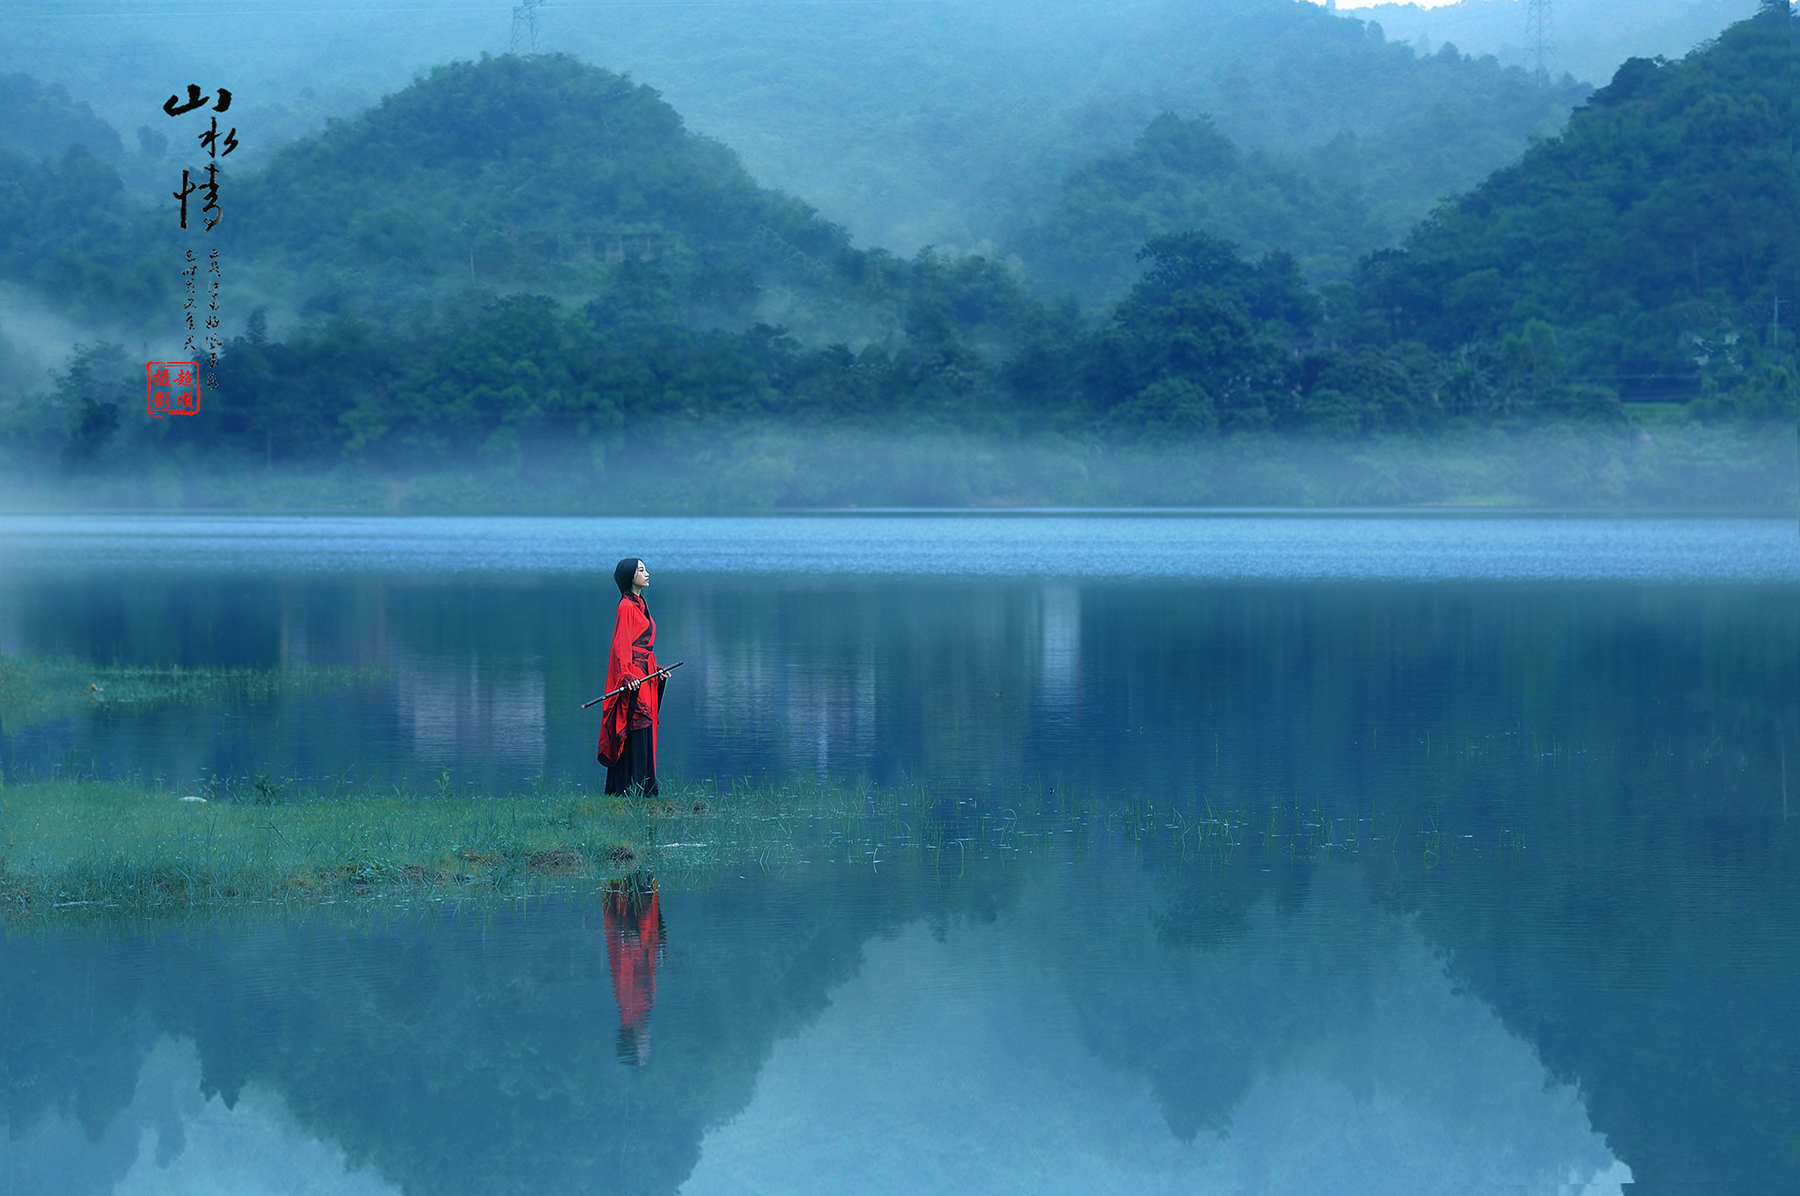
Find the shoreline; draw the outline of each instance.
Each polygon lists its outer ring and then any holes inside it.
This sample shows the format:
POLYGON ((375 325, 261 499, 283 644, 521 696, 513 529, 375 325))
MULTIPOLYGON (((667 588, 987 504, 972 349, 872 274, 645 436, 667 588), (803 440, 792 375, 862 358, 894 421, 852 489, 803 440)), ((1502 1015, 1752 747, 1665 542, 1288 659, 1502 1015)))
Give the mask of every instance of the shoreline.
MULTIPOLYGON (((382 904, 415 900, 507 898, 602 888, 654 874, 688 881, 748 865, 767 871, 816 862, 878 866, 892 855, 941 853, 954 839, 931 791, 909 786, 666 783, 656 798, 628 798, 600 794, 566 783, 535 792, 498 796, 460 794, 446 782, 436 791, 395 787, 388 793, 304 789, 258 777, 252 786, 205 796, 130 781, 86 779, 36 780, 0 786, 0 933, 94 917, 158 920, 245 910, 298 911, 326 904, 382 904)), ((1045 816, 1057 824, 1087 816, 1082 802, 1045 816)), ((984 834, 1000 833, 998 814, 976 816, 984 834)), ((1003 834, 1019 834, 1016 817, 1003 834)))
POLYGON ((480 797, 399 790, 387 795, 297 793, 262 780, 245 794, 210 797, 118 781, 60 780, 17 783, 0 788, 0 924, 46 920, 77 911, 141 915, 183 914, 254 905, 299 909, 332 901, 481 893, 522 893, 620 880, 658 856, 658 842, 696 837, 663 832, 710 821, 716 790, 678 784, 658 798, 627 800, 565 787, 511 797, 480 797))

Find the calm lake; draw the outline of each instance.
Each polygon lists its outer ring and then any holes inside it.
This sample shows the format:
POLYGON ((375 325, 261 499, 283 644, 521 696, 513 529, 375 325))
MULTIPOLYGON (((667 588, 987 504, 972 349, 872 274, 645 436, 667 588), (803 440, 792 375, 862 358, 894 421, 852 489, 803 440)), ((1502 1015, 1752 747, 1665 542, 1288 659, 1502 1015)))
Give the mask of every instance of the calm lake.
POLYGON ((87 771, 183 788, 262 776, 354 790, 408 781, 503 793, 563 779, 596 786, 594 698, 603 687, 619 556, 645 557, 662 661, 686 661, 667 686, 660 754, 665 778, 920 785, 956 848, 662 883, 652 907, 578 893, 506 905, 317 912, 0 937, 0 1065, 7 1097, 0 1193, 1568 1192, 1800 1191, 1800 543, 1792 521, 896 513, 743 519, 0 518, 0 654, 126 664, 345 670, 346 681, 232 705, 101 709, 0 728, 5 783, 87 771), (994 827, 1049 826, 1023 850, 994 827))

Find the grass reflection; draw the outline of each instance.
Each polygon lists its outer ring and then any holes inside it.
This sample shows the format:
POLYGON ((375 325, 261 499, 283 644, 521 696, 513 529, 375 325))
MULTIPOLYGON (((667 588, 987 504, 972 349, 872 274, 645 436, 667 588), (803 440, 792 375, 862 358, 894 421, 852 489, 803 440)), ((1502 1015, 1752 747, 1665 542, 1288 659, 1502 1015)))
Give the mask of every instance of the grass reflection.
POLYGON ((371 683, 385 677, 384 671, 365 667, 337 666, 276 669, 166 665, 101 665, 72 658, 0 656, 0 712, 10 730, 84 712, 135 709, 171 704, 226 706, 267 701, 283 695, 304 694, 371 683))

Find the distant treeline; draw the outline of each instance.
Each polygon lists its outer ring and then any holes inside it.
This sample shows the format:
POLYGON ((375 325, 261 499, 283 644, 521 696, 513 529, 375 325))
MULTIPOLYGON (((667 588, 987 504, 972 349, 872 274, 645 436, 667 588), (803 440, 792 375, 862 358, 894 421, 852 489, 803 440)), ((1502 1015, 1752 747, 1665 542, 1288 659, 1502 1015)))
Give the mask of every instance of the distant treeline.
MULTIPOLYGON (((633 449, 767 424, 1062 437, 1153 447, 1254 432, 1336 439, 1467 426, 1626 425, 1621 399, 1678 398, 1703 420, 1792 418, 1795 386, 1792 296, 1800 295, 1800 189, 1794 169, 1792 15, 1776 0, 1679 64, 1633 60, 1555 137, 1437 212, 1397 249, 1363 256, 1348 281, 1315 289, 1294 255, 1278 249, 1247 257, 1228 239, 1192 228, 1151 236, 1130 253, 1121 209, 1190 187, 1243 188, 1242 208, 1280 168, 1237 151, 1206 122, 1159 117, 1129 156, 1072 176, 1068 202, 1039 231, 1034 258, 861 250, 804 204, 755 186, 727 148, 692 134, 651 89, 564 57, 498 58, 443 67, 363 116, 283 151, 266 170, 230 179, 217 243, 233 268, 225 299, 260 309, 228 347, 199 417, 143 419, 140 367, 106 344, 84 347, 49 392, 15 396, 0 417, 11 458, 79 471, 150 460, 504 465, 543 456, 594 466, 633 449), (1066 271, 1110 269, 1136 281, 1118 304, 1091 309, 1033 286, 1056 251, 1066 271)), ((91 155, 76 151, 0 194, 0 274, 55 294, 75 314, 171 312, 181 277, 172 221, 126 204, 115 172, 91 155)), ((1355 216, 1321 192, 1310 211, 1355 216)))
POLYGON ((280 342, 269 340, 261 312, 222 355, 216 402, 210 391, 198 416, 129 422, 136 431, 116 445, 123 412, 140 404, 141 387, 116 346, 87 347, 59 381, 53 406, 72 414, 71 434, 47 424, 38 443, 72 469, 95 467, 120 455, 196 460, 218 454, 277 463, 355 458, 402 466, 533 461, 599 463, 636 443, 677 444, 703 429, 722 433, 774 419, 877 431, 965 431, 1009 438, 1048 432, 1151 446, 1239 432, 1289 432, 1348 439, 1378 430, 1423 431, 1466 422, 1620 421, 1622 412, 1611 390, 1567 382, 1553 345, 1509 336, 1480 388, 1454 385, 1461 365, 1417 343, 1332 345, 1324 306, 1287 255, 1273 253, 1250 263, 1204 233, 1157 238, 1144 247, 1147 274, 1103 322, 1034 300, 1004 266, 978 257, 943 258, 928 252, 896 267, 905 334, 895 345, 809 347, 765 323, 738 331, 657 318, 680 305, 673 272, 642 261, 615 270, 635 300, 629 307, 598 298, 576 307, 533 294, 491 298, 455 324, 410 334, 398 323, 344 313, 280 342))

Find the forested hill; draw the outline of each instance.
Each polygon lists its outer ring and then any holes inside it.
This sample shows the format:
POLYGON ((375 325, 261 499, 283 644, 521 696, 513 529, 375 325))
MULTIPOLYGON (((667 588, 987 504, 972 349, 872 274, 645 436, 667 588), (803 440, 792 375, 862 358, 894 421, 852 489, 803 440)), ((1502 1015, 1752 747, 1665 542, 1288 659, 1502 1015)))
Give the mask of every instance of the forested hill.
POLYGON ((1035 219, 1069 170, 1100 155, 1124 152, 1156 115, 1211 116, 1224 134, 1249 151, 1282 157, 1306 172, 1360 185, 1399 231, 1440 197, 1469 186, 1522 151, 1532 136, 1551 133, 1591 88, 1570 78, 1544 79, 1458 54, 1420 56, 1370 23, 1300 0, 984 0, 980 3, 891 5, 827 3, 792 9, 719 5, 623 7, 607 12, 602 32, 573 17, 555 17, 557 44, 654 80, 693 123, 739 149, 756 177, 808 198, 864 242, 906 251, 924 242, 967 246, 1002 239, 1020 218, 1035 219))
MULTIPOLYGON (((361 116, 283 150, 262 171, 226 172, 217 230, 200 234, 196 210, 186 244, 220 249, 227 336, 242 328, 220 359, 218 393, 193 420, 122 422, 132 409, 130 371, 118 346, 91 345, 77 353, 51 393, 0 404, 0 435, 23 460, 58 460, 76 472, 140 457, 260 454, 264 463, 361 458, 407 466, 446 461, 518 462, 527 451, 593 464, 621 445, 769 414, 844 422, 906 419, 993 423, 994 370, 1021 338, 1073 314, 1055 315, 1028 297, 1012 272, 991 258, 920 254, 909 260, 851 246, 847 234, 798 201, 755 185, 727 147, 692 133, 653 89, 563 55, 504 56, 442 66, 361 116)), ((179 336, 180 248, 172 202, 154 211, 133 206, 107 163, 77 150, 35 169, 65 202, 46 204, 20 187, 1 190, 0 275, 33 287, 72 316, 147 328, 172 352, 179 336)))
MULTIPOLYGON (((1284 170, 1196 119, 1157 117, 1131 152, 1076 175, 1067 216, 1083 193, 1120 205, 1104 237, 1070 245, 1117 279, 1138 275, 1120 303, 1091 312, 1035 295, 994 255, 864 250, 800 203, 756 186, 725 147, 690 133, 669 104, 622 76, 560 56, 507 57, 444 66, 360 117, 227 180, 224 299, 232 337, 198 416, 154 420, 143 414, 142 377, 117 346, 91 345, 73 358, 49 392, 0 393, 0 465, 72 475, 347 464, 354 471, 484 470, 609 485, 648 460, 679 481, 685 503, 936 501, 877 462, 808 457, 833 437, 1154 451, 1218 440, 1251 457, 1288 438, 1360 442, 1471 428, 1508 432, 1558 423, 1637 444, 1619 395, 1703 395, 1702 416, 1792 417, 1793 339, 1796 261, 1792 17, 1775 3, 1681 63, 1633 62, 1558 136, 1439 212, 1400 249, 1362 259, 1353 281, 1317 290, 1280 242, 1259 255, 1191 225, 1133 242, 1134 187, 1177 201, 1157 218, 1177 226, 1220 195, 1245 213, 1284 170)), ((0 270, 90 310, 161 315, 166 338, 177 326, 172 212, 135 210, 106 162, 73 152, 38 171, 60 202, 7 189, 0 270)), ((1332 217, 1332 193, 1320 188, 1296 210, 1321 223, 1332 217)), ((1042 493, 1087 494, 1072 463, 1042 493)), ((1149 477, 1116 492, 1171 496, 1149 477)))
MULTIPOLYGON (((544 4, 534 49, 569 54, 654 85, 694 129, 734 148, 758 182, 806 199, 861 243, 909 255, 924 244, 975 246, 1038 214, 1068 171, 1100 155, 1123 152, 1160 112, 1213 117, 1237 144, 1362 186, 1395 231, 1518 154, 1532 135, 1553 132, 1590 87, 1456 54, 1422 56, 1365 21, 1303 0, 971 0, 955 3, 880 3, 825 0, 802 4, 544 4)), ((166 78, 232 78, 247 136, 242 154, 260 161, 277 138, 361 106, 343 98, 397 92, 430 67, 508 48, 507 5, 433 5, 427 22, 415 6, 166 5, 150 0, 116 0, 105 21, 46 20, 59 9, 45 0, 0 4, 0 68, 60 82, 127 133, 168 124, 116 63, 153 61, 166 78)))
POLYGON ((116 129, 96 115, 89 104, 74 99, 62 85, 44 85, 26 73, 0 76, 0 108, 8 117, 0 126, 0 150, 31 160, 62 157, 71 147, 80 146, 92 155, 108 161, 117 159, 124 149, 116 129))
MULTIPOLYGON (((846 233, 802 202, 756 185, 729 148, 687 130, 680 115, 649 86, 562 55, 502 56, 441 66, 368 111, 287 147, 259 170, 223 159, 220 224, 206 238, 229 262, 224 294, 236 307, 265 306, 278 326, 340 314, 387 318, 402 310, 430 325, 456 295, 524 289, 581 303, 601 297, 633 318, 740 326, 764 319, 817 339, 885 339, 897 333, 906 268, 887 254, 853 249, 846 233)), ((0 191, 0 278, 28 286, 64 315, 99 327, 165 329, 179 306, 183 240, 169 191, 180 172, 165 166, 153 184, 126 186, 115 165, 80 145, 35 164, 23 144, 13 155, 0 148, 0 175, 17 183, 0 191)), ((56 115, 115 161, 121 150, 78 121, 92 115, 62 98, 56 115)), ((12 88, 48 109, 59 94, 19 77, 12 88)))
POLYGON ((1360 186, 1397 234, 1444 195, 1466 188, 1522 151, 1532 136, 1552 133, 1591 87, 1560 75, 1547 79, 1458 54, 1420 56, 1365 21, 1301 0, 985 0, 966 4, 817 4, 802 6, 619 6, 600 18, 549 16, 545 37, 589 60, 625 67, 655 83, 693 124, 737 148, 756 177, 809 200, 865 243, 908 253, 921 244, 976 246, 1039 216, 1069 171, 1101 155, 1125 151, 1159 113, 1210 118, 1242 148, 1282 158, 1309 175, 1360 186))
POLYGON ((728 147, 687 131, 680 116, 652 88, 564 56, 505 57, 442 66, 363 114, 280 152, 267 170, 242 182, 231 218, 220 230, 233 254, 260 262, 264 277, 279 277, 311 310, 366 309, 451 288, 522 289, 585 299, 620 284, 618 264, 655 262, 674 316, 742 323, 754 315, 764 286, 846 295, 864 280, 869 258, 851 250, 847 234, 798 201, 756 186, 728 147))
POLYGON ((1152 238, 1196 229, 1229 240, 1253 255, 1271 251, 1289 252, 1314 282, 1342 281, 1364 254, 1394 242, 1401 230, 1376 213, 1362 188, 1318 176, 1233 143, 1206 116, 1188 120, 1166 112, 1152 120, 1128 152, 1105 156, 1070 173, 1047 210, 1006 238, 1005 247, 1019 254, 1035 287, 1049 293, 1073 293, 1086 305, 1096 306, 1121 298, 1140 274, 1135 251, 1152 238))
POLYGON ((1792 404, 1794 305, 1800 294, 1800 175, 1796 171, 1796 95, 1800 93, 1795 17, 1783 0, 1768 0, 1757 17, 1734 25, 1680 62, 1633 59, 1571 119, 1566 130, 1437 212, 1408 237, 1402 249, 1376 254, 1361 267, 1356 288, 1369 337, 1422 341, 1440 351, 1481 350, 1527 336, 1566 371, 1632 396, 1736 392, 1738 403, 1792 404))

